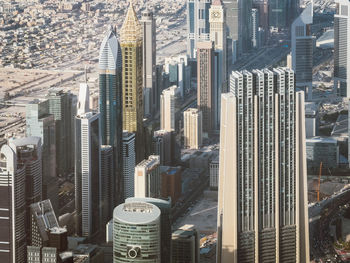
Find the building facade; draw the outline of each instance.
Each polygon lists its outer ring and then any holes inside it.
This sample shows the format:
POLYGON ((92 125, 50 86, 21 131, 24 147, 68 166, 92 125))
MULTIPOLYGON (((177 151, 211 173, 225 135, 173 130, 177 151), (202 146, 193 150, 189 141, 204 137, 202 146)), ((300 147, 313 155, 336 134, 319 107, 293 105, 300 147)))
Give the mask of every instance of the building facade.
POLYGON ((184 262, 191 263, 200 263, 199 252, 199 232, 195 229, 193 225, 185 225, 172 233, 172 242, 171 247, 172 261, 170 262, 176 263, 180 263, 184 262))
POLYGON ((296 86, 300 89, 305 91, 306 96, 308 100, 312 100, 312 87, 313 65, 313 44, 314 38, 312 35, 311 28, 313 21, 313 3, 311 2, 304 10, 300 16, 293 22, 291 30, 292 38, 292 68, 295 72, 296 76, 296 86))
POLYGON ((26 181, 26 175, 25 166, 24 166, 17 162, 17 156, 15 151, 8 145, 2 145, 0 152, 0 161, 1 165, 0 174, 0 205, 1 217, 0 221, 1 225, 0 232, 0 262, 7 263, 26 263, 26 228, 25 224, 26 220, 26 181))
POLYGON ((76 229, 78 235, 89 238, 96 234, 99 230, 100 223, 101 219, 100 194, 101 189, 100 180, 101 169, 100 165, 101 159, 101 144, 99 120, 100 114, 101 113, 87 112, 77 116, 76 115, 75 134, 76 139, 75 158, 75 205, 77 213, 76 229))
POLYGON ((337 140, 330 137, 330 138, 315 137, 313 138, 306 139, 306 149, 307 163, 308 169, 315 169, 319 172, 320 163, 322 162, 322 166, 326 168, 337 168, 339 163, 339 148, 337 140))
POLYGON ((132 3, 131 1, 120 34, 123 64, 123 72, 122 76, 123 82, 123 130, 136 134, 136 160, 140 161, 144 159, 144 152, 143 119, 144 115, 143 96, 142 86, 143 86, 142 70, 143 66, 143 56, 142 54, 143 46, 142 27, 138 19, 132 3))
POLYGON ((49 100, 49 114, 53 115, 55 120, 55 124, 56 130, 55 129, 56 141, 56 175, 65 175, 70 172, 74 169, 74 125, 73 121, 76 111, 75 100, 75 96, 60 89, 53 88, 48 91, 47 99, 49 100))
POLYGON ((143 202, 131 202, 129 203, 121 204, 114 209, 113 218, 113 263, 124 262, 133 262, 137 261, 142 262, 148 262, 161 263, 161 248, 160 239, 161 235, 160 222, 161 213, 159 208, 155 205, 143 202))
POLYGON ((350 50, 349 46, 350 42, 350 2, 346 0, 335 0, 336 6, 336 13, 334 16, 334 88, 336 92, 339 96, 346 97, 350 97, 350 81, 348 80, 350 76, 350 50))
POLYGON ((109 209, 109 213, 111 216, 116 203, 122 199, 123 186, 121 177, 122 175, 122 156, 121 152, 122 142, 122 81, 122 63, 121 48, 114 29, 110 27, 105 36, 100 47, 99 60, 99 107, 100 115, 101 141, 102 145, 110 145, 113 149, 113 157, 111 179, 110 178, 112 190, 115 194, 110 196, 111 200, 109 200, 110 205, 109 209))
POLYGON ((164 90, 163 91, 160 97, 160 126, 161 130, 164 130, 169 132, 174 131, 175 131, 175 118, 177 99, 179 96, 179 89, 176 85, 171 87, 164 90))
POLYGON ((191 58, 196 58, 196 51, 197 43, 201 41, 208 41, 210 38, 209 11, 212 0, 187 0, 187 29, 188 33, 187 38, 187 55, 191 58))
POLYGON ((40 137, 42 144, 42 175, 43 173, 42 182, 43 187, 42 191, 43 199, 50 199, 52 205, 55 211, 58 212, 58 184, 56 174, 56 136, 55 129, 56 131, 54 116, 49 113, 49 101, 47 100, 41 101, 35 100, 26 105, 26 136, 30 137, 33 136, 40 137))
POLYGON ((306 170, 304 92, 295 92, 295 73, 291 70, 284 67, 272 70, 260 70, 237 72, 232 72, 230 84, 231 92, 222 95, 221 127, 219 171, 220 175, 219 185, 218 216, 218 262, 309 262, 309 241, 306 170))
POLYGON ((125 130, 123 133, 123 171, 124 193, 124 199, 135 196, 134 195, 134 178, 136 161, 135 146, 135 134, 133 133, 129 133, 125 130))
POLYGON ((197 109, 192 108, 188 108, 184 113, 184 146, 185 148, 198 149, 202 144, 202 112, 197 109))
POLYGON ((211 133, 214 126, 215 114, 215 99, 214 82, 215 78, 214 61, 214 51, 212 42, 199 42, 197 45, 197 99, 198 109, 202 112, 203 122, 203 132, 207 133, 211 133))
POLYGON ((148 159, 146 159, 141 162, 135 167, 134 186, 134 197, 143 198, 147 197, 158 198, 161 196, 161 180, 159 168, 160 160, 159 156, 155 155, 151 155, 148 159))
POLYGON ((100 150, 101 157, 100 162, 100 172, 101 194, 100 192, 101 198, 100 202, 101 208, 101 220, 100 224, 102 230, 107 223, 112 217, 112 213, 111 206, 113 205, 112 201, 114 200, 113 197, 116 193, 114 192, 113 167, 113 147, 110 145, 101 145, 100 150))
POLYGON ((142 16, 140 21, 142 26, 143 44, 143 76, 144 108, 144 115, 147 116, 151 115, 155 110, 155 104, 156 74, 156 24, 155 20, 153 16, 153 12, 147 10, 142 12, 142 16))

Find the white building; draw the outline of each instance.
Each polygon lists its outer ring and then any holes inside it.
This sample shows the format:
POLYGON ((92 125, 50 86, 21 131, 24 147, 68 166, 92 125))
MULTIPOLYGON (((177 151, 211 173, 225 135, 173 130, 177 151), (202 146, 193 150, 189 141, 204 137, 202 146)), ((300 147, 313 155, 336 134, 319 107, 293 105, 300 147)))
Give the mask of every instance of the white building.
POLYGON ((334 16, 334 88, 338 95, 345 97, 350 97, 350 82, 348 79, 350 75, 350 47, 349 49, 350 41, 350 1, 346 0, 336 0, 336 13, 334 16))
POLYGON ((188 108, 184 113, 184 146, 185 148, 198 149, 202 144, 202 112, 197 109, 193 108, 188 108))
POLYGON ((134 197, 138 197, 142 198, 149 197, 156 198, 160 197, 161 193, 161 180, 159 168, 160 162, 160 157, 156 155, 152 155, 148 157, 150 158, 144 160, 138 164, 135 168, 134 183, 135 181, 134 190, 134 197))
POLYGON ((219 177, 219 157, 215 158, 217 159, 212 160, 209 166, 210 166, 210 188, 214 189, 218 189, 219 177))
POLYGON ((161 130, 164 130, 169 132, 174 131, 175 131, 175 122, 176 104, 176 100, 178 96, 179 92, 179 88, 177 86, 173 86, 169 88, 164 90, 163 91, 160 97, 160 112, 161 118, 160 122, 161 130))

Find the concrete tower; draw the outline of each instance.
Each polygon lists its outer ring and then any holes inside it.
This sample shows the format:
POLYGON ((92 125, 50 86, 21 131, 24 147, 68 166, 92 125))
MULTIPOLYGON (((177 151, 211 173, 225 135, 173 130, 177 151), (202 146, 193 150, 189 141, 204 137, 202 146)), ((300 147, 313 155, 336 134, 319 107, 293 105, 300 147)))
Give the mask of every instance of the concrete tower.
POLYGON ((313 41, 314 37, 312 35, 311 28, 313 21, 313 3, 311 2, 304 10, 300 16, 293 22, 292 27, 292 68, 296 74, 296 86, 301 89, 305 91, 306 97, 308 100, 312 100, 312 87, 313 53, 313 41))
POLYGON ((112 177, 110 180, 112 183, 112 190, 113 194, 110 201, 112 207, 110 213, 111 214, 117 202, 122 200, 123 185, 121 177, 122 157, 121 151, 122 139, 122 62, 121 49, 115 31, 111 25, 103 40, 100 48, 99 59, 99 105, 100 117, 101 139, 102 145, 109 145, 113 147, 112 177))
POLYGON ((202 111, 203 117, 203 132, 207 133, 211 133, 214 126, 215 114, 215 95, 214 84, 215 74, 214 54, 213 43, 209 41, 210 42, 199 42, 197 45, 197 98, 198 110, 202 111))
POLYGON ((102 191, 100 181, 100 163, 101 159, 100 148, 101 145, 99 119, 100 113, 87 112, 77 116, 76 115, 75 134, 76 139, 75 152, 75 202, 77 214, 77 220, 76 224, 77 234, 86 237, 91 237, 99 231, 101 211, 100 208, 100 192, 102 191))
POLYGON ((233 72, 230 80, 231 92, 222 95, 219 180, 218 221, 218 262, 309 262, 309 242, 306 171, 304 93, 294 91, 294 73, 291 69, 279 69, 272 70, 233 72))
POLYGON ((350 47, 349 49, 350 41, 350 1, 346 0, 335 0, 337 8, 336 13, 334 17, 334 89, 340 96, 350 98, 350 83, 349 79, 350 75, 350 47))
POLYGON ((179 95, 179 89, 177 86, 173 86, 169 88, 164 90, 163 91, 160 97, 160 107, 161 105, 160 113, 161 117, 160 124, 161 130, 164 130, 169 132, 174 131, 175 131, 175 122, 176 104, 176 100, 179 95))
POLYGON ((136 134, 136 160, 139 161, 143 160, 145 152, 144 148, 143 121, 144 113, 142 85, 142 71, 143 65, 142 50, 143 46, 142 27, 138 19, 132 3, 130 1, 130 5, 120 33, 123 63, 123 130, 136 134))
POLYGON ((143 42, 143 81, 144 103, 144 115, 148 116, 153 113, 155 109, 155 105, 156 73, 156 24, 153 16, 153 12, 147 10, 142 12, 142 17, 140 21, 142 26, 143 42))
POLYGON ((192 108, 188 108, 184 113, 184 146, 185 148, 198 149, 202 144, 202 112, 197 109, 192 108))

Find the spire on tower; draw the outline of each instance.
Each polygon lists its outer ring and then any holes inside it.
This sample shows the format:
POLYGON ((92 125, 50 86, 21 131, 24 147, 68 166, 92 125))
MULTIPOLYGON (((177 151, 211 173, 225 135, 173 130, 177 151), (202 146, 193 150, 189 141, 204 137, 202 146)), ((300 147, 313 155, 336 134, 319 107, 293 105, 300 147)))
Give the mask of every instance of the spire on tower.
POLYGON ((132 0, 130 0, 130 4, 122 27, 120 33, 120 38, 121 42, 133 42, 142 41, 142 28, 140 23, 138 19, 133 5, 132 0))

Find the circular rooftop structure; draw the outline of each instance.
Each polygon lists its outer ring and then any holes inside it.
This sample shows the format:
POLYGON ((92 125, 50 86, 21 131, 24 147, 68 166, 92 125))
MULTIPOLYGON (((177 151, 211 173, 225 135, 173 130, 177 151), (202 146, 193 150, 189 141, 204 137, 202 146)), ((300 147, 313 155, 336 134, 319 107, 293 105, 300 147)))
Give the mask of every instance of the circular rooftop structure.
POLYGON ((118 206, 114 209, 113 215, 113 219, 123 223, 137 225, 142 225, 151 223, 155 221, 159 220, 160 214, 161 214, 160 209, 156 206, 152 204, 144 202, 131 202, 129 203, 125 203, 118 206))

